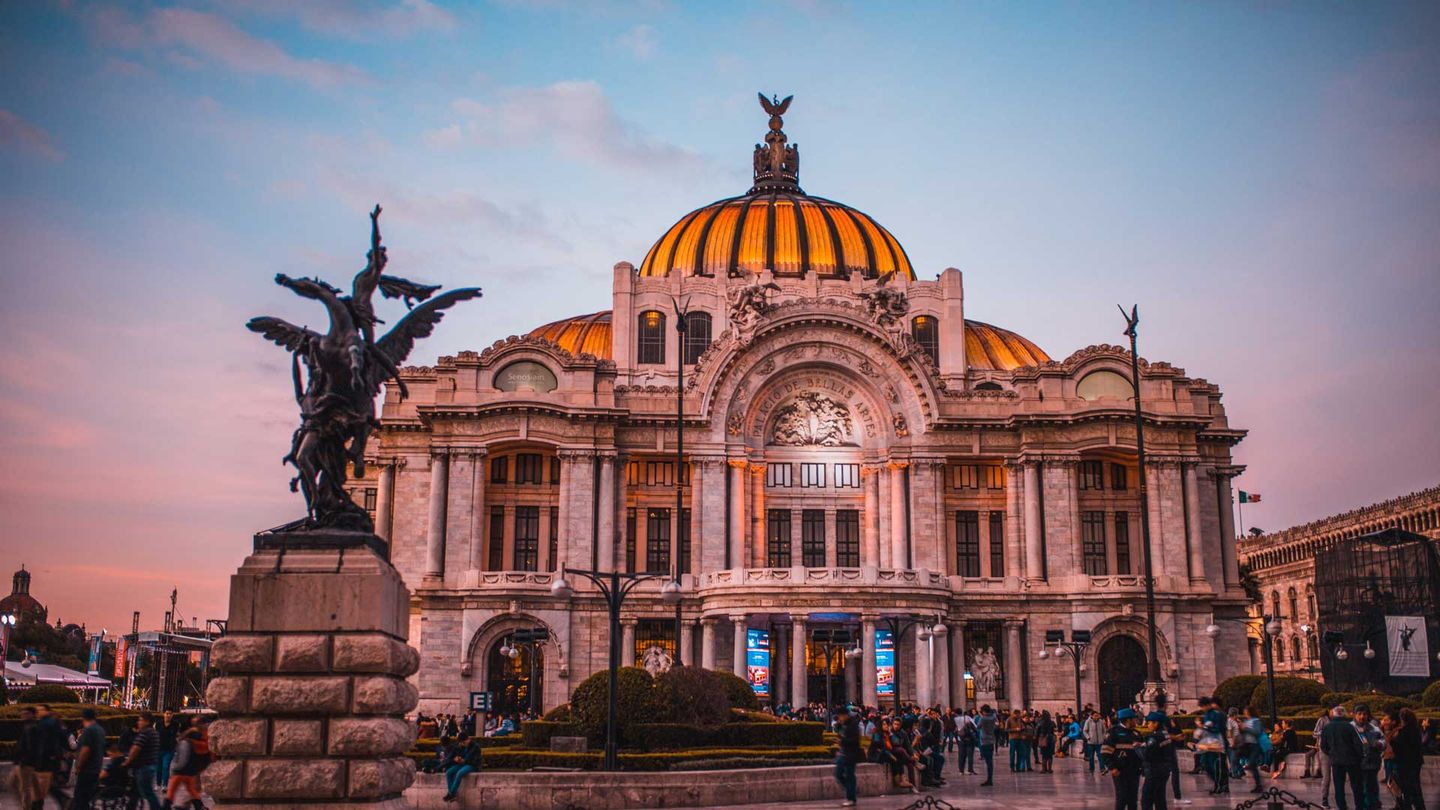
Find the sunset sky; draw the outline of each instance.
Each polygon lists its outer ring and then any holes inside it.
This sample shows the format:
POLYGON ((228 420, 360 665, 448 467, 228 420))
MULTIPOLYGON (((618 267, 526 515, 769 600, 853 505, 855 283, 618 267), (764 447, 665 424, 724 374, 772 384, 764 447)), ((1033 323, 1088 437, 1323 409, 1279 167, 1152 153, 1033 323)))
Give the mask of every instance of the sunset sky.
POLYGON ((1090 344, 1121 342, 1118 302, 1141 304, 1143 353, 1221 385, 1232 425, 1250 430, 1236 457, 1249 467, 1238 487, 1265 495, 1244 520, 1274 530, 1440 482, 1440 5, 1372 3, 630 3, 515 0, 485 5, 289 0, 0 3, 0 508, 0 576, 25 564, 53 618, 127 630, 132 609, 154 628, 175 586, 184 617, 223 617, 228 577, 249 549, 252 532, 293 519, 304 509, 280 463, 296 419, 285 354, 242 328, 257 313, 314 323, 322 316, 270 282, 276 272, 347 281, 364 261, 370 205, 382 203, 392 272, 433 283, 483 286, 485 299, 454 311, 412 361, 484 346, 560 317, 609 308, 612 264, 641 260, 654 239, 689 209, 748 188, 752 146, 765 131, 755 92, 795 94, 785 130, 803 148, 805 190, 866 210, 896 235, 925 279, 951 265, 965 271, 967 316, 1020 331, 1058 359, 1090 344))

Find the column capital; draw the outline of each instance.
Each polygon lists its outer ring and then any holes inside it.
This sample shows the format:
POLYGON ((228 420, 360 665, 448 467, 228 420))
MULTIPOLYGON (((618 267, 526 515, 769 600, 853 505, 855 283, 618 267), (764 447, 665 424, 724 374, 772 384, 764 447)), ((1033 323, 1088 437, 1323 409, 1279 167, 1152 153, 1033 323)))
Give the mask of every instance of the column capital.
POLYGON ((567 461, 572 463, 588 461, 594 459, 597 454, 597 450, 586 448, 567 448, 558 450, 557 455, 562 461, 567 461))
POLYGON ((724 456, 712 455, 699 455, 690 457, 690 463, 695 467, 709 470, 710 469, 718 468, 721 464, 727 461, 724 456))
POLYGON ((718 617, 712 616, 702 616, 699 621, 701 625, 713 627, 718 624, 718 617))
POLYGON ((430 449, 430 455, 432 458, 440 458, 449 456, 452 452, 451 448, 447 446, 432 446, 430 449))
POLYGON ((1146 462, 1148 467, 1162 469, 1179 468, 1184 460, 1183 456, 1174 456, 1170 455, 1164 456, 1153 456, 1147 454, 1146 462))
POLYGON ((749 459, 739 458, 727 458, 727 464, 731 467, 739 470, 743 472, 749 468, 750 464, 749 459))
POLYGON ((729 616, 731 622, 738 626, 748 623, 748 616, 744 614, 733 614, 729 616))
POLYGON ((879 473, 884 467, 884 463, 872 462, 861 463, 860 472, 862 477, 870 477, 879 473))
POLYGON ((874 625, 882 618, 877 614, 862 613, 861 618, 862 624, 867 624, 874 625))
POLYGON ((1006 619, 1002 622, 1007 629, 1012 629, 1017 630, 1024 626, 1024 619, 1006 619))
POLYGON ((886 467, 892 471, 897 471, 905 469, 910 466, 910 462, 907 460, 891 460, 886 462, 886 467))
POLYGON ((630 617, 632 618, 624 618, 620 619, 621 626, 625 628, 633 628, 637 626, 638 622, 638 618, 630 617))
POLYGON ((791 623, 794 625, 803 625, 808 623, 809 615, 804 613, 791 613, 791 623))

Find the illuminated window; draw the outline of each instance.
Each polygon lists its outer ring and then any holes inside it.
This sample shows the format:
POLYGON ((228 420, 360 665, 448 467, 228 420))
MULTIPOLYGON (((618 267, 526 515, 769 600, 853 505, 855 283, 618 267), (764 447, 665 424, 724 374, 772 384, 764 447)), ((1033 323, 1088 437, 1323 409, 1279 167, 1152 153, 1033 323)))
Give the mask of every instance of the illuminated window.
POLYGON ((702 311, 687 313, 685 320, 685 334, 683 339, 684 353, 684 364, 689 365, 695 364, 710 344, 712 320, 710 314, 702 311))
POLYGON ((667 574, 670 569, 670 526, 671 514, 669 508, 651 508, 647 510, 646 541, 646 561, 645 572, 653 574, 667 574))
POLYGON ((979 519, 977 511, 965 510, 956 513, 956 572, 960 577, 980 577, 980 550, 979 519))
POLYGON ((767 566, 773 568, 788 568, 791 564, 791 514, 789 510, 770 509, 767 516, 767 566))
POLYGON ((772 487, 790 487, 792 484, 792 465, 789 463, 768 463, 766 474, 766 485, 772 487))
POLYGON ((802 565, 809 567, 826 567, 826 549, 824 527, 824 511, 808 509, 802 511, 802 565))
POLYGON ((952 489, 979 489, 981 478, 979 465, 967 464, 952 467, 951 485, 952 489))
POLYGON ((837 510, 836 515, 836 539, 837 567, 860 567, 860 547, 859 514, 858 510, 837 510))
POLYGON ((503 484, 507 483, 508 475, 508 457, 504 456, 497 456, 491 460, 491 470, 490 483, 503 484))
POLYGON ((1131 554, 1129 530, 1129 512, 1116 512, 1114 516, 1114 533, 1116 568, 1116 573, 1122 575, 1132 574, 1131 554))
POLYGON ((665 353, 665 315, 659 311, 649 310, 641 313, 638 317, 637 342, 637 362, 641 364, 663 364, 665 353))
POLYGON ((1081 461, 1079 467, 1079 473, 1080 477, 1079 488, 1083 490, 1104 490, 1104 463, 1100 461, 1081 461))
POLYGON ((548 558, 548 570, 552 572, 556 570, 558 563, 558 507, 551 506, 549 510, 548 558))
POLYGON ((912 319, 912 336, 920 347, 928 354, 933 363, 938 365, 939 351, 938 320, 932 316, 920 315, 912 319))
POLYGON ((986 475, 986 485, 987 489, 996 490, 1003 490, 1005 487, 1005 468, 1001 465, 989 465, 985 467, 986 475))
POLYGON ((1081 517, 1082 541, 1082 565, 1084 573, 1090 575, 1105 575, 1108 571, 1105 530, 1105 513, 1101 511, 1085 511, 1081 517))
POLYGON ((989 516, 989 543, 990 577, 1004 577, 1004 536, 1003 513, 998 511, 990 511, 989 516))
POLYGON ((650 647, 660 647, 673 661, 677 659, 676 640, 674 634, 676 628, 673 619, 643 619, 636 622, 635 641, 635 649, 627 653, 633 657, 628 661, 622 660, 622 665, 633 666, 643 661, 645 653, 650 647))
POLYGON ((542 471, 544 467, 544 459, 540 454, 526 453, 516 454, 515 484, 542 484, 542 471))
POLYGON ((526 571, 535 571, 538 567, 539 517, 539 506, 517 506, 515 512, 515 530, 513 552, 513 570, 526 571))
POLYGON ((859 464, 847 463, 836 463, 834 467, 834 480, 833 485, 838 488, 845 487, 858 488, 860 484, 859 464))
POLYGON ((826 465, 822 463, 801 463, 801 487, 825 487, 825 477, 826 465))

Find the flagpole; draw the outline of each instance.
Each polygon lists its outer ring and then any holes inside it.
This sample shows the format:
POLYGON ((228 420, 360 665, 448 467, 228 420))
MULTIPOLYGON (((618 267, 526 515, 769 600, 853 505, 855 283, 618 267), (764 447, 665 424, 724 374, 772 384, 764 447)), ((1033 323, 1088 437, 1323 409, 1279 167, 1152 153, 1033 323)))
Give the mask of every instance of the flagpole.
POLYGON ((1244 498, 1243 493, 1236 500, 1236 506, 1238 515, 1239 527, 1238 537, 1245 537, 1246 531, 1243 519, 1243 508, 1244 498))

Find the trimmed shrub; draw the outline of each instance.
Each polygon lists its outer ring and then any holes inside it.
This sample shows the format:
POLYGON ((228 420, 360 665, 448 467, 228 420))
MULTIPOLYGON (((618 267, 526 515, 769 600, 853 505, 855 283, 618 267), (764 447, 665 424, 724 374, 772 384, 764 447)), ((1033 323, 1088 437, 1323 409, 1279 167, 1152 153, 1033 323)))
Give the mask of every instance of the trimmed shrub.
MULTIPOLYGON (((645 669, 637 667, 622 667, 617 674, 617 734, 622 745, 628 741, 627 731, 633 724, 655 716, 655 697, 652 677, 645 669)), ((608 670, 602 670, 588 677, 576 688, 571 697, 571 709, 576 722, 593 744, 604 743, 608 705, 608 670)))
POLYGON ((772 723, 781 722, 781 720, 773 715, 762 711, 737 708, 730 709, 730 722, 767 723, 772 723))
POLYGON ((543 721, 526 721, 521 723, 521 735, 525 748, 549 749, 551 737, 565 737, 586 736, 580 725, 574 722, 543 721))
POLYGON ((824 744, 824 724, 813 722, 774 722, 770 723, 731 723, 714 726, 675 723, 637 724, 633 729, 634 742, 645 751, 684 750, 713 746, 737 748, 742 747, 812 747, 824 744))
POLYGON ((1356 693, 1350 692, 1330 692, 1326 691, 1320 698, 1319 705, 1332 708, 1335 706, 1343 704, 1355 697, 1356 693))
POLYGON ((1436 680, 1427 686, 1421 694, 1421 703, 1424 707, 1431 708, 1440 708, 1440 680, 1436 680))
MULTIPOLYGON (((63 722, 69 725, 79 722, 83 710, 87 708, 94 709, 97 714, 97 720, 110 736, 117 736, 134 726, 138 714, 133 711, 101 705, 69 704, 53 704, 52 713, 63 722)), ((0 708, 0 742, 15 741, 19 739, 22 727, 21 712, 25 706, 13 704, 0 708)))
MULTIPOLYGON (((714 761, 727 763, 727 767, 751 767, 753 763, 764 763, 784 761, 783 764, 803 764, 809 761, 829 760, 833 755, 833 749, 823 746, 752 750, 722 748, 707 748, 684 751, 649 753, 620 753, 619 758, 620 769, 631 771, 663 771, 683 763, 714 761)), ((598 769, 604 760, 602 752, 572 753, 526 750, 500 750, 492 754, 487 752, 484 758, 484 770, 527 770, 539 767, 554 768, 598 769)))
POLYGON ((727 671, 713 671, 719 677, 722 688, 731 708, 749 710, 758 710, 760 706, 759 701, 750 685, 746 679, 727 671))
POLYGON ((1298 706, 1282 706, 1278 712, 1282 717, 1294 721, 1307 719, 1312 721, 1328 711, 1325 705, 1300 705, 1298 706))
POLYGON ((672 668, 658 676, 654 681, 656 712, 653 718, 663 723, 686 723, 701 726, 712 726, 726 723, 729 718, 729 701, 718 673, 697 667, 680 666, 672 668))
MULTIPOLYGON (((1305 678, 1293 677, 1276 677, 1275 682, 1276 706, 1297 705, 1316 705, 1320 703, 1320 699, 1328 690, 1320 682, 1305 678)), ((1249 704, 1258 707, 1262 714, 1267 713, 1270 709, 1268 684, 1263 679, 1255 686, 1249 698, 1249 704)))
POLYGON ((545 713, 541 718, 546 721, 563 722, 569 722, 574 720, 571 705, 567 702, 553 708, 545 713))
MULTIPOLYGON (((1221 710, 1227 710, 1232 707, 1243 709, 1251 699, 1256 686, 1264 681, 1263 676, 1249 675, 1239 675, 1225 679, 1215 689, 1214 697, 1220 704, 1221 710)), ((1293 702, 1306 702, 1304 701, 1289 701, 1293 702)))
POLYGON ((1379 693, 1358 694, 1344 705, 1349 712, 1353 714, 1355 707, 1362 704, 1367 706, 1372 716, 1377 719, 1386 713, 1392 711, 1397 711, 1401 708, 1419 709, 1419 704, 1407 698, 1379 693))
POLYGON ((81 702, 76 692, 60 684, 39 684, 22 691, 17 697, 17 703, 76 704, 81 702))

